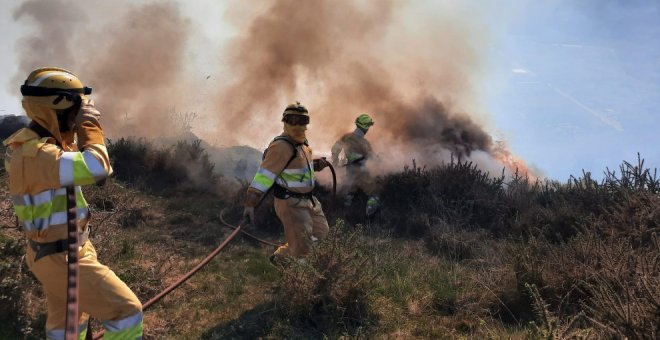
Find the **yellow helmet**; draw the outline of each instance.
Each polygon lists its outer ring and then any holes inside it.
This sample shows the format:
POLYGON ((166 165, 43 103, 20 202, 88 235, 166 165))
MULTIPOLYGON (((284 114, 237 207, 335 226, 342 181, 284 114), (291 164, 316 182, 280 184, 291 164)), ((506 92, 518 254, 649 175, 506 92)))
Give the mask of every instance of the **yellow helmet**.
POLYGON ((301 115, 309 116, 308 109, 299 102, 288 104, 283 113, 283 118, 288 115, 290 114, 301 115))
POLYGON ((303 106, 300 102, 296 102, 288 105, 283 112, 282 121, 294 125, 305 125, 309 124, 309 113, 305 106, 303 106))
POLYGON ((21 87, 21 93, 27 101, 56 110, 63 110, 71 107, 78 102, 86 95, 91 94, 92 88, 83 85, 76 75, 69 71, 61 68, 53 67, 44 67, 32 71, 21 87))
POLYGON ((366 114, 361 114, 356 118, 355 122, 356 126, 367 131, 374 123, 373 119, 368 115, 366 114))

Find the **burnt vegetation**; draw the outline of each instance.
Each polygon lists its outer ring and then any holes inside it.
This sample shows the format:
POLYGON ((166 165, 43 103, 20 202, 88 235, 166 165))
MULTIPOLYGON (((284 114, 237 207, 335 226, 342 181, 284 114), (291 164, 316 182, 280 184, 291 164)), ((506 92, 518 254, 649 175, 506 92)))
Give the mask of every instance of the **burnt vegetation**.
MULTIPOLYGON (((533 181, 521 176, 492 176, 469 162, 453 161, 430 169, 416 164, 377 179, 381 187, 381 210, 374 219, 354 218, 364 211, 360 203, 348 208, 333 204, 330 188, 317 188, 332 227, 330 236, 318 244, 306 262, 270 264, 266 258, 272 248, 241 237, 198 274, 145 314, 145 338, 333 338, 348 337, 463 338, 614 339, 657 339, 660 332, 660 181, 639 156, 635 163, 624 162, 617 170, 606 169, 604 179, 596 182, 588 172, 564 182, 533 181)), ((243 188, 238 191, 216 172, 200 142, 180 142, 168 147, 157 147, 141 139, 119 139, 108 144, 116 174, 103 186, 89 187, 85 195, 94 212, 92 238, 101 260, 125 280, 144 302, 194 266, 232 231, 220 225, 219 211, 226 211, 225 219, 238 221, 243 188)), ((15 223, 7 185, 3 183, 0 222, 0 338, 42 338, 46 310, 42 290, 23 262, 25 241, 15 223)), ((246 226, 250 232, 278 243, 282 239, 268 201, 260 209, 257 226, 246 226)), ((0 161, 0 178, 6 184, 6 174, 0 161)))

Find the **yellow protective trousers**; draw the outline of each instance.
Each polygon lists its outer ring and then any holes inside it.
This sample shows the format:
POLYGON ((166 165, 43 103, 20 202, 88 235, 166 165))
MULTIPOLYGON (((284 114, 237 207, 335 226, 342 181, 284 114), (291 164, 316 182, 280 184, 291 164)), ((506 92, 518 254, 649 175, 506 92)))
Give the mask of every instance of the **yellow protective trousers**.
POLYGON ((322 210, 321 204, 314 196, 312 199, 292 197, 285 199, 274 198, 274 203, 276 214, 283 224, 285 237, 287 244, 281 246, 276 250, 275 255, 288 255, 297 258, 307 255, 311 250, 314 241, 322 239, 326 237, 329 231, 329 226, 326 218, 322 210))
POLYGON ((376 195, 379 190, 377 184, 375 180, 364 166, 351 165, 346 167, 346 176, 345 181, 346 183, 343 190, 346 194, 352 193, 359 189, 364 192, 367 196, 371 197, 376 195))
MULTIPOLYGON (((105 329, 104 339, 141 339, 143 331, 142 312, 142 306, 139 300, 126 284, 118 278, 112 270, 98 262, 96 252, 91 242, 88 241, 80 247, 79 258, 79 339, 84 339, 89 315, 103 322, 105 329)), ((47 339, 64 339, 67 304, 67 254, 64 252, 48 255, 34 262, 35 252, 28 246, 26 259, 28 266, 41 283, 47 300, 48 314, 46 325, 46 333, 47 339)))

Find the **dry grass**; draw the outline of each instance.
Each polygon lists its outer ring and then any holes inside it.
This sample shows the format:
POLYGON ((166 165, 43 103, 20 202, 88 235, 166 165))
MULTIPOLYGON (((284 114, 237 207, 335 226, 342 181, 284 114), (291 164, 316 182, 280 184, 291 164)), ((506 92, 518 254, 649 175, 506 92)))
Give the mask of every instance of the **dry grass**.
MULTIPOLYGON (((611 172, 602 183, 595 183, 587 173, 566 183, 530 183, 520 176, 507 181, 489 177, 469 163, 452 163, 436 169, 410 168, 380 180, 385 191, 381 197, 384 209, 380 217, 366 223, 364 229, 351 229, 360 219, 341 222, 328 239, 319 245, 307 263, 277 268, 265 258, 273 249, 239 238, 204 269, 145 313, 146 339, 306 338, 344 338, 467 339, 658 338, 660 249, 657 238, 660 225, 660 201, 658 179, 638 160, 636 164, 624 163, 617 173, 611 172)), ((214 190, 200 190, 183 179, 184 170, 166 166, 177 146, 154 151, 144 142, 124 141, 114 155, 126 163, 116 166, 117 176, 104 186, 87 188, 86 197, 93 209, 93 240, 101 261, 115 270, 144 302, 185 273, 220 243, 230 230, 221 227, 217 215, 226 206, 229 221, 239 220, 241 197, 218 178, 214 190), (175 185, 164 190, 146 190, 149 184, 140 167, 172 173, 153 178, 175 185), (152 161, 134 158, 144 150, 152 161), (131 177, 125 171, 142 171, 142 175, 131 177)), ((0 338, 44 338, 45 306, 40 286, 22 263, 25 243, 20 232, 13 228, 15 221, 5 185, 0 190, 0 305, 0 338)), ((259 227, 249 230, 272 240, 282 234, 268 201, 259 212, 259 227)), ((179 153, 192 151, 185 157, 206 163, 200 146, 178 144, 179 153)), ((328 203, 327 190, 319 190, 320 199, 328 203)), ((4 170, 0 167, 0 180, 6 181, 4 170)))

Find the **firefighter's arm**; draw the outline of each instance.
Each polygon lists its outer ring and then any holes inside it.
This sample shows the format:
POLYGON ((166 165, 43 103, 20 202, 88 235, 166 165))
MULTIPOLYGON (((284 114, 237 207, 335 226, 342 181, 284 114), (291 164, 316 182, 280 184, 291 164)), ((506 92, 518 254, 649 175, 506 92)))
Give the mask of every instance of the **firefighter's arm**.
POLYGON ((340 141, 337 141, 333 146, 331 150, 332 156, 332 164, 338 165, 339 159, 339 155, 343 147, 341 139, 340 141))
POLYGON ((288 161, 292 156, 294 151, 288 143, 284 141, 275 141, 269 145, 269 146, 265 153, 265 157, 255 175, 249 187, 253 191, 257 191, 263 193, 267 192, 274 184, 278 175, 283 171, 288 161))
POLYGON ((247 191, 246 196, 244 203, 244 207, 243 218, 249 221, 254 222, 254 211, 256 206, 259 202, 264 193, 257 190, 251 187, 249 187, 247 191))
POLYGON ((254 222, 254 210, 261 200, 263 196, 274 184, 277 176, 281 173, 294 152, 289 144, 283 141, 274 141, 268 148, 265 154, 265 157, 247 190, 246 197, 244 203, 244 210, 243 217, 254 222))
POLYGON ((77 139, 78 147, 88 171, 95 181, 101 181, 110 175, 112 171, 102 129, 99 122, 100 118, 100 112, 95 108, 93 100, 84 99, 81 104, 80 109, 74 120, 77 139))

